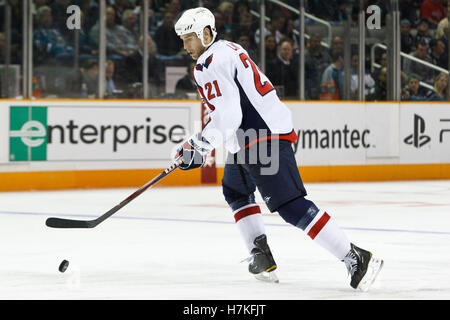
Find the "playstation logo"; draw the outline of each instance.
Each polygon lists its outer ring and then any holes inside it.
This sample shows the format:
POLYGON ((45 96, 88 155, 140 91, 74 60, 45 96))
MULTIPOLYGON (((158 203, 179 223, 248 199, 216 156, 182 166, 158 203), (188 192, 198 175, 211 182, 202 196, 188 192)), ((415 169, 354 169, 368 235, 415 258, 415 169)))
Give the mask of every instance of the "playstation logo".
POLYGON ((428 136, 423 134, 425 130, 425 122, 423 118, 416 114, 414 114, 414 130, 413 134, 410 135, 405 138, 404 141, 407 144, 412 144, 414 147, 419 148, 426 144, 426 143, 430 142, 431 138, 428 136))

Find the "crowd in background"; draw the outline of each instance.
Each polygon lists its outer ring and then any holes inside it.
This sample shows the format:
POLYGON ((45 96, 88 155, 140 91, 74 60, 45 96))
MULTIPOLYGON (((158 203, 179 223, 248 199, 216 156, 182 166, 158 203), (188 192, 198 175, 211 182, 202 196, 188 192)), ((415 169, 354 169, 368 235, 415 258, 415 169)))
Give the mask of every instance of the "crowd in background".
MULTIPOLYGON (((99 34, 99 10, 98 1, 84 0, 33 0, 33 71, 40 94, 50 93, 66 98, 95 97, 97 91, 99 67, 105 68, 105 97, 142 97, 143 37, 140 17, 142 10, 140 0, 107 0, 106 23, 107 63, 103 66, 98 66, 99 34), (66 9, 71 3, 81 7, 81 29, 76 33, 66 27, 67 14, 66 9)), ((265 72, 283 99, 298 99, 299 39, 294 30, 298 29, 299 20, 297 14, 266 1, 266 14, 271 18, 262 32, 259 28, 259 20, 251 11, 258 11, 258 1, 238 0, 221 1, 213 0, 203 0, 202 5, 210 9, 215 16, 218 38, 236 42, 245 48, 253 60, 260 64, 259 44, 261 31, 265 40, 265 72)), ((196 91, 191 74, 194 64, 183 48, 182 43, 174 31, 174 24, 184 10, 198 6, 198 0, 149 0, 148 72, 151 97, 185 98, 188 93, 196 91), (176 83, 174 94, 168 94, 165 87, 165 66, 184 66, 187 74, 176 83)), ((448 70, 448 40, 449 24, 447 16, 447 0, 403 0, 399 2, 401 18, 401 51, 417 58, 448 70)), ((322 45, 322 34, 310 34, 306 43, 305 60, 305 95, 307 100, 343 100, 344 76, 344 39, 338 36, 333 37, 331 45, 327 47, 322 45)), ((402 58, 402 100, 448 100, 448 75, 411 60, 402 58), (429 84, 433 89, 426 88, 419 83, 429 84)), ((347 20, 350 14, 353 21, 357 21, 359 0, 305 0, 306 12, 337 25, 347 20)), ((366 55, 365 93, 367 101, 381 101, 387 99, 387 57, 385 51, 377 56, 377 63, 381 66, 372 72, 366 55)), ((22 25, 21 0, 8 0, 11 5, 11 64, 22 64, 22 25)), ((351 99, 357 99, 358 89, 358 53, 352 50, 350 88, 351 99)), ((0 65, 4 60, 5 36, 3 23, 0 27, 0 65)), ((378 5, 383 13, 387 12, 386 1, 378 0, 364 0, 364 6, 378 5)), ((282 1, 294 7, 298 6, 298 0, 282 1)), ((0 17, 3 17, 3 7, 0 7, 0 17)), ((383 26, 386 15, 382 13, 383 26)))

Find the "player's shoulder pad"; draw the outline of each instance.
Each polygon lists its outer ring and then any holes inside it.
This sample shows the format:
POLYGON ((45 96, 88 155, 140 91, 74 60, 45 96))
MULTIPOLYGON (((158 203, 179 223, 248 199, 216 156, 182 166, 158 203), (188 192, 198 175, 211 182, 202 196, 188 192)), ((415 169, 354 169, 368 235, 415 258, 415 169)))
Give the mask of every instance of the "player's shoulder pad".
POLYGON ((214 54, 221 57, 222 59, 227 60, 232 60, 241 53, 246 51, 239 44, 225 40, 219 40, 216 48, 214 54))

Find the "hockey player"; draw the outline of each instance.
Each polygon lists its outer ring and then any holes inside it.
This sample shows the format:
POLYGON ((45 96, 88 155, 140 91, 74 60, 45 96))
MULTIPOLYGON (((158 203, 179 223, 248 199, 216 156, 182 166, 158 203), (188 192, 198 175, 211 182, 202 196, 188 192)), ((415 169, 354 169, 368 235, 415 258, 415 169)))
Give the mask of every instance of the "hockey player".
POLYGON ((256 203, 254 193, 257 187, 270 211, 277 211, 285 221, 301 229, 317 243, 326 249, 344 263, 351 276, 351 287, 365 291, 374 281, 383 264, 382 260, 374 258, 371 252, 359 248, 350 242, 344 233, 328 213, 318 207, 311 201, 305 198, 307 194, 302 182, 291 145, 297 138, 293 125, 290 111, 279 99, 270 81, 251 59, 246 51, 238 44, 223 40, 216 40, 216 34, 214 16, 207 8, 200 8, 185 10, 175 25, 175 31, 182 40, 185 49, 196 62, 193 77, 203 101, 209 110, 210 119, 202 131, 191 136, 177 151, 177 157, 182 159, 181 169, 186 170, 202 167, 207 153, 224 144, 228 152, 222 183, 224 197, 233 212, 236 223, 250 253, 249 272, 255 275, 258 279, 278 282, 274 272, 277 266, 269 248, 260 208, 256 203), (259 151, 263 144, 271 159, 278 163, 277 170, 268 174, 262 171, 267 168, 267 163, 259 151), (250 130, 254 134, 247 134, 250 130))

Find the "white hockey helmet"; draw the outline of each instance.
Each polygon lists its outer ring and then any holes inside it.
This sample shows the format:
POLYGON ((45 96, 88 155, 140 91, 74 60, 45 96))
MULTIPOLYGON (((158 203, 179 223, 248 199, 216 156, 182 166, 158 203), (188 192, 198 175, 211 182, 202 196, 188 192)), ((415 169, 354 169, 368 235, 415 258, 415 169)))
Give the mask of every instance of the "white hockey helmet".
POLYGON ((198 7, 199 8, 190 9, 186 10, 175 24, 175 30, 178 36, 180 36, 194 32, 201 41, 202 45, 206 48, 213 43, 215 39, 217 34, 215 26, 215 18, 211 11, 206 8, 198 7), (203 35, 203 31, 205 27, 210 27, 212 34, 213 39, 207 46, 204 42, 203 35))

